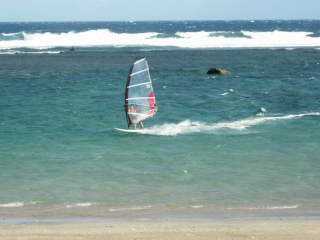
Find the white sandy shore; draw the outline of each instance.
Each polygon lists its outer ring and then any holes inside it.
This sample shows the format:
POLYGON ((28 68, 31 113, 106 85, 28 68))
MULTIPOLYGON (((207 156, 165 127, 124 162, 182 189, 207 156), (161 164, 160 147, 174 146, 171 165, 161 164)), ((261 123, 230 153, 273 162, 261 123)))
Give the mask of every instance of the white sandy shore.
POLYGON ((216 239, 223 240, 247 239, 264 240, 313 240, 320 239, 320 220, 257 220, 243 221, 239 220, 237 221, 211 222, 203 222, 199 221, 189 222, 125 222, 119 223, 115 222, 97 223, 73 223, 13 224, 4 224, 0 225, 0 239, 3 240, 82 240, 99 240, 103 239, 112 240, 145 240, 149 239, 156 240, 165 240, 169 239, 182 240, 212 240, 216 239))

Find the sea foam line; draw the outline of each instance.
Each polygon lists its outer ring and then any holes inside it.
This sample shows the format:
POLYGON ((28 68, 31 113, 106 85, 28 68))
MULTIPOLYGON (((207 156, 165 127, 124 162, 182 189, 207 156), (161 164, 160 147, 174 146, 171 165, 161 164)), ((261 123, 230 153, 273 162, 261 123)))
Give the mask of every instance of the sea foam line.
POLYGON ((23 207, 25 204, 22 202, 9 202, 11 203, 6 203, 0 204, 0 208, 12 208, 23 207))
POLYGON ((298 205, 286 205, 282 206, 267 206, 255 207, 251 207, 235 208, 227 208, 227 210, 253 210, 251 211, 258 210, 282 210, 297 209, 301 206, 298 205))
POLYGON ((89 207, 95 205, 95 203, 87 202, 83 203, 80 203, 68 204, 67 203, 66 208, 74 208, 85 207, 89 207))
POLYGON ((138 211, 151 209, 153 207, 150 205, 146 205, 148 206, 135 206, 131 207, 117 208, 111 208, 110 207, 109 212, 115 212, 130 211, 138 211))
POLYGON ((0 203, 0 208, 18 208, 26 206, 34 205, 39 204, 39 202, 33 201, 31 202, 14 202, 4 203, 0 203))
POLYGON ((213 133, 217 131, 225 129, 236 130, 244 130, 251 127, 269 122, 275 121, 279 121, 297 119, 309 116, 320 116, 320 112, 311 112, 309 113, 297 114, 293 114, 281 116, 258 116, 244 119, 231 122, 210 123, 206 123, 194 121, 186 120, 179 123, 168 123, 161 125, 156 125, 152 127, 143 129, 136 132, 139 134, 143 134, 165 136, 175 136, 183 134, 200 133, 213 133))
POLYGON ((190 48, 275 48, 279 47, 283 48, 288 47, 320 47, 320 37, 309 36, 313 32, 297 32, 275 31, 263 32, 241 31, 237 34, 229 34, 233 32, 221 34, 221 32, 207 32, 203 31, 195 32, 178 32, 174 34, 163 37, 163 33, 154 32, 134 33, 117 33, 113 32, 108 29, 99 29, 80 32, 73 32, 53 33, 49 32, 41 33, 28 33, 24 32, 15 34, 20 38, 6 39, 0 41, 0 49, 30 48, 37 49, 45 49, 59 47, 132 47, 140 46, 151 47, 167 47, 190 48))
POLYGON ((10 50, 6 51, 0 51, 0 55, 8 55, 25 54, 35 54, 33 55, 42 54, 59 54, 63 52, 59 51, 17 51, 10 50))

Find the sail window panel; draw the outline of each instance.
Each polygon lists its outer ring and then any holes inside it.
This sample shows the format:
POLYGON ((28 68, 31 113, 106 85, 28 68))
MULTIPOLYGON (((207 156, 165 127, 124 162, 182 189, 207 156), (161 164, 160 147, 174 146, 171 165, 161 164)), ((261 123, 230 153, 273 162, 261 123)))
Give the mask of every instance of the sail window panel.
POLYGON ((146 60, 147 59, 142 59, 134 63, 133 70, 132 68, 132 73, 134 73, 148 68, 148 64, 146 60))
POLYGON ((148 71, 144 71, 130 77, 131 80, 129 86, 131 86, 144 83, 149 82, 150 82, 149 72, 148 71))

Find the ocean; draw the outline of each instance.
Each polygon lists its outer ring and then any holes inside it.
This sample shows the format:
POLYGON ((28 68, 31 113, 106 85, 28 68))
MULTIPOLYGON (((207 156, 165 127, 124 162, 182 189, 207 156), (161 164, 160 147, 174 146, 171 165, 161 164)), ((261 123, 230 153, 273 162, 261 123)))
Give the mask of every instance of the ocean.
POLYGON ((50 210, 50 216, 63 216, 69 211, 72 216, 87 216, 130 211, 186 211, 197 212, 242 210, 250 212, 254 210, 277 211, 294 209, 307 212, 320 211, 320 20, 300 21, 223 21, 149 22, 68 22, 0 23, 0 215, 16 217, 42 215, 50 210), (127 128, 123 105, 126 80, 131 64, 140 57, 146 57, 149 63, 158 105, 158 115, 145 122, 145 129, 138 134, 119 133, 114 128, 127 128), (210 67, 227 68, 232 74, 225 76, 210 76, 206 74, 210 67))

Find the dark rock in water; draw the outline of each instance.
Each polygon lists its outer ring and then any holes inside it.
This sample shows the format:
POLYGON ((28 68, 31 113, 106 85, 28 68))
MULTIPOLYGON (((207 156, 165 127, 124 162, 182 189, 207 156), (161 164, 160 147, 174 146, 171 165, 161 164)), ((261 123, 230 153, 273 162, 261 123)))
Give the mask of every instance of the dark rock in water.
POLYGON ((227 75, 231 73, 228 71, 228 70, 220 68, 210 68, 207 73, 209 75, 227 75))
POLYGON ((74 52, 75 50, 74 46, 73 48, 72 46, 69 50, 70 52, 74 52))

